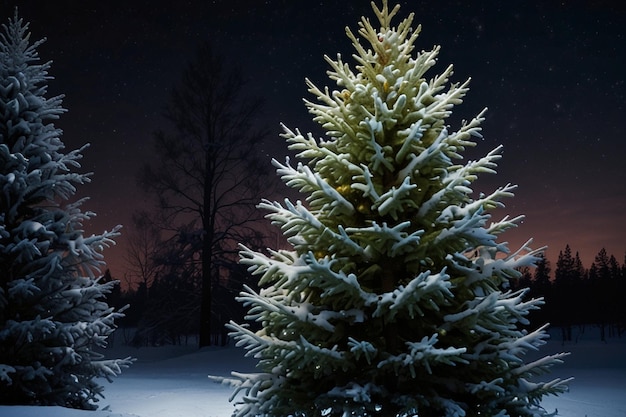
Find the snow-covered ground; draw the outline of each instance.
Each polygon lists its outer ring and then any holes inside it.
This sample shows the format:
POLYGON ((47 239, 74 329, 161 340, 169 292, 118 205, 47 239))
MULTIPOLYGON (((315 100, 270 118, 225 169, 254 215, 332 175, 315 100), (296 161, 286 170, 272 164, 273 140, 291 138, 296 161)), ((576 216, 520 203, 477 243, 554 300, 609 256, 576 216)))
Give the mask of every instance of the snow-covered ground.
MULTIPOLYGON (((115 347, 115 357, 130 354, 138 359, 137 363, 126 371, 111 384, 104 382, 106 398, 100 401, 98 412, 51 407, 0 406, 0 417, 230 417, 233 405, 228 401, 232 389, 215 383, 208 379, 207 374, 228 376, 231 370, 245 371, 253 369, 254 362, 244 357, 240 349, 215 347, 198 350, 191 347, 169 347, 145 348, 115 347)), ((572 352, 566 363, 554 371, 553 377, 566 377, 573 376, 577 379, 570 384, 570 392, 559 397, 547 397, 543 404, 547 410, 558 409, 560 417, 626 417, 626 339, 609 339, 607 343, 599 343, 597 335, 588 334, 576 343, 562 344, 555 338, 540 351, 544 354, 566 351, 572 352)))

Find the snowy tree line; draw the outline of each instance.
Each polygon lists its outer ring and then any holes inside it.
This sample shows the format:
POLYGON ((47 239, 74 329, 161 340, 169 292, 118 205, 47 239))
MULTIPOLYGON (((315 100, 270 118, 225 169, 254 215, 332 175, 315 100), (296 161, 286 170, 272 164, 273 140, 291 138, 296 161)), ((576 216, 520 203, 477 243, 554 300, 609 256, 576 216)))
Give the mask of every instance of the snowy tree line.
POLYGON ((602 247, 589 268, 585 268, 577 251, 574 255, 567 244, 565 249, 559 252, 553 274, 550 262, 544 257, 534 270, 524 269, 518 284, 521 287, 530 287, 529 297, 544 297, 546 305, 539 311, 533 312, 531 316, 533 322, 540 323, 548 322, 562 329, 562 337, 564 341, 576 340, 576 334, 585 330, 585 326, 598 326, 603 342, 608 337, 623 336, 626 331, 626 303, 622 302, 626 291, 626 260, 620 265, 615 256, 609 253, 602 247), (578 332, 573 331, 573 326, 579 326, 578 332))

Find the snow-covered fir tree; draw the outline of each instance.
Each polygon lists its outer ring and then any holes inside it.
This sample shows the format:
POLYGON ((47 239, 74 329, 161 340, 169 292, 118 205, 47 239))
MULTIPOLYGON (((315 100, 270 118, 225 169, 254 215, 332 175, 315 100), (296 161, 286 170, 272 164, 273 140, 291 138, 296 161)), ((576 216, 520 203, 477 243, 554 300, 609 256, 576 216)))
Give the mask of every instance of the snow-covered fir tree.
POLYGON ((525 361, 526 352, 538 349, 546 340, 545 326, 533 331, 525 330, 529 311, 540 307, 542 300, 525 298, 525 290, 511 291, 508 284, 522 275, 517 269, 534 265, 540 251, 525 246, 512 253, 498 235, 520 223, 520 217, 491 221, 491 210, 503 206, 501 199, 511 196, 515 187, 507 184, 487 195, 473 193, 472 185, 480 174, 494 173, 502 148, 498 147, 479 159, 463 162, 463 154, 479 137, 484 111, 454 130, 446 122, 454 106, 462 103, 470 82, 450 83, 452 65, 437 75, 427 75, 435 64, 440 48, 414 53, 420 27, 412 28, 413 14, 392 27, 399 6, 390 9, 384 0, 381 9, 373 5, 379 29, 362 17, 358 34, 346 29, 355 49, 356 72, 340 58, 328 58, 330 79, 336 83, 336 89, 322 89, 306 81, 317 101, 306 101, 307 108, 328 136, 321 140, 285 127, 284 136, 303 163, 274 162, 285 184, 307 195, 306 201, 263 202, 260 206, 269 211, 268 218, 281 229, 293 248, 272 250, 268 255, 243 248, 241 262, 260 278, 260 292, 247 288, 238 299, 249 307, 250 326, 231 323, 232 336, 258 361, 258 373, 233 373, 235 416, 409 416, 432 417, 473 416, 548 416, 539 403, 544 395, 564 392, 567 381, 538 382, 537 378, 562 361, 563 353, 525 361))
POLYGON ((2 26, 4 32, 0 34, 0 404, 21 404, 58 405, 75 408, 94 408, 102 389, 95 377, 111 378, 131 363, 130 359, 106 359, 94 349, 105 346, 107 338, 115 328, 114 320, 122 315, 108 306, 105 298, 116 282, 103 283, 97 278, 104 264, 102 250, 112 244, 118 228, 100 235, 85 236, 81 225, 94 214, 81 211, 82 200, 71 202, 77 186, 90 180, 87 175, 73 172, 79 165, 82 149, 66 152, 60 137, 62 132, 52 124, 65 111, 61 106, 62 97, 46 97, 49 63, 41 63, 36 50, 42 41, 30 43, 28 28, 15 12, 15 16, 2 26))

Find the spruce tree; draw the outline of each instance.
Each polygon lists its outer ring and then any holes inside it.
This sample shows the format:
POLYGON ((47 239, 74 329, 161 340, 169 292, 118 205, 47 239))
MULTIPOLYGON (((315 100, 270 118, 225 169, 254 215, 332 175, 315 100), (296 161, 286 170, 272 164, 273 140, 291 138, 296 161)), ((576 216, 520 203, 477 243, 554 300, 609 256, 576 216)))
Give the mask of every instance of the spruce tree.
POLYGON ((284 183, 306 195, 306 201, 261 202, 272 222, 281 228, 292 248, 271 250, 268 255, 243 247, 241 262, 260 278, 260 292, 246 287, 238 299, 249 307, 248 319, 257 323, 257 327, 231 323, 232 336, 258 361, 258 373, 234 373, 236 416, 541 416, 549 414, 539 405, 543 396, 565 391, 565 381, 537 382, 536 377, 562 361, 563 353, 525 363, 524 354, 546 343, 545 326, 533 331, 523 330, 529 311, 540 307, 542 299, 525 299, 526 289, 512 291, 508 284, 522 276, 518 269, 535 265, 542 250, 530 250, 529 242, 513 253, 497 237, 518 224, 522 216, 491 222, 491 214, 516 187, 507 184, 487 195, 473 193, 472 185, 480 174, 494 173, 502 147, 498 147, 478 160, 463 162, 463 154, 480 134, 484 111, 452 131, 446 120, 468 92, 469 81, 451 84, 452 65, 437 75, 426 76, 438 59, 439 47, 414 54, 420 27, 412 29, 413 13, 395 26, 390 23, 400 6, 389 9, 385 0, 381 9, 372 5, 381 28, 375 28, 366 17, 361 19, 358 35, 345 29, 355 49, 356 72, 340 58, 326 58, 331 68, 328 73, 337 89, 321 88, 306 80, 315 101, 306 101, 307 108, 328 136, 321 140, 285 127, 283 135, 300 160, 297 165, 273 161, 284 183))
POLYGON ((131 363, 130 359, 105 360, 94 348, 105 346, 107 338, 115 328, 114 320, 122 315, 108 306, 106 296, 116 285, 115 281, 102 282, 97 278, 104 264, 102 250, 111 244, 118 233, 117 229, 98 235, 85 236, 82 224, 92 217, 93 213, 80 211, 83 200, 71 201, 77 186, 89 181, 89 175, 73 172, 78 167, 82 149, 65 152, 60 129, 53 124, 65 110, 61 106, 62 96, 46 98, 49 63, 40 63, 36 49, 43 41, 29 43, 28 24, 24 24, 16 13, 0 33, 0 404, 60 405, 75 408, 95 408, 96 395, 101 395, 102 388, 94 379, 98 377, 111 378, 131 363))

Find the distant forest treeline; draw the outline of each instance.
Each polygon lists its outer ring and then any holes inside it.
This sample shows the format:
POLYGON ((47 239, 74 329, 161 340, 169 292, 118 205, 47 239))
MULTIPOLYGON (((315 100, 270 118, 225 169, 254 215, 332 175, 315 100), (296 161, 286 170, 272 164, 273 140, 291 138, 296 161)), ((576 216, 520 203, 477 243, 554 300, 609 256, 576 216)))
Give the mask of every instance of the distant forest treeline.
MULTIPOLYGON (((542 258, 535 269, 521 269, 522 275, 512 289, 529 288, 527 298, 543 297, 546 303, 541 309, 530 314, 531 327, 537 327, 547 323, 562 329, 562 338, 566 341, 575 339, 573 328, 583 329, 587 326, 597 326, 602 340, 611 337, 621 337, 626 331, 626 304, 622 301, 626 293, 626 258, 621 265, 614 256, 601 249, 588 269, 583 266, 578 253, 573 254, 568 244, 559 254, 553 271, 549 260, 542 258)), ((122 320, 118 322, 120 329, 117 333, 123 337, 125 343, 137 345, 185 344, 196 343, 200 312, 200 289, 197 280, 169 275, 153 281, 149 286, 142 282, 136 289, 122 291, 117 286, 117 291, 109 296, 109 303, 119 308, 129 305, 122 320)), ((256 282, 241 266, 234 264, 229 269, 229 276, 220 280, 219 284, 213 290, 214 298, 213 315, 213 344, 227 344, 228 340, 224 324, 231 320, 242 322, 246 310, 235 299, 244 284, 254 287, 256 282)), ((106 279, 114 279, 107 273, 106 279)))
MULTIPOLYGON (((142 281, 135 289, 121 290, 118 284, 115 292, 109 295, 109 304, 121 309, 127 306, 124 311, 125 317, 117 321, 118 327, 117 336, 123 338, 124 343, 136 346, 155 346, 167 344, 197 344, 200 319, 201 291, 199 276, 185 272, 179 276, 171 272, 153 279, 149 285, 142 281)), ((246 311, 242 304, 235 300, 244 284, 256 289, 255 281, 242 266, 235 263, 226 268, 226 273, 212 289, 213 297, 212 320, 212 345, 227 345, 228 336, 225 324, 232 320, 243 322, 246 311)), ((114 279, 107 270, 105 280, 114 279)))
POLYGON ((604 342, 607 337, 621 337, 626 330, 626 304, 623 299, 626 292, 626 260, 620 265, 615 256, 608 254, 604 248, 600 250, 589 268, 584 267, 577 251, 573 256, 571 248, 568 244, 565 249, 559 253, 553 274, 548 260, 544 258, 534 269, 523 269, 521 279, 516 283, 516 288, 530 287, 528 296, 533 298, 542 297, 546 300, 542 309, 531 313, 530 322, 535 326, 545 323, 561 328, 563 341, 572 341, 572 327, 579 326, 582 330, 586 326, 598 326, 600 337, 604 342))

